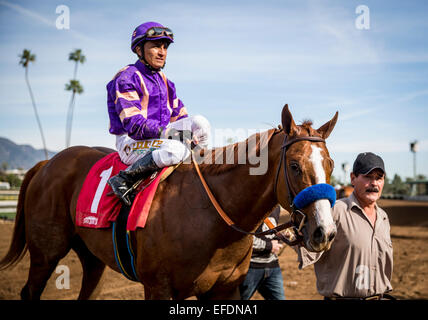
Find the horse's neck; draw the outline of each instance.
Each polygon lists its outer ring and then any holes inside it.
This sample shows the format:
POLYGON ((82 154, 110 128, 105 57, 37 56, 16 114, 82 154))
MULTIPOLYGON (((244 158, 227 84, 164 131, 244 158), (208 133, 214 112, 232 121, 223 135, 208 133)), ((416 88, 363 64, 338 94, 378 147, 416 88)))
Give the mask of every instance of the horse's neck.
POLYGON ((254 169, 254 165, 246 164, 239 165, 221 175, 221 182, 215 183, 218 187, 219 201, 222 205, 225 211, 238 227, 247 231, 254 230, 260 225, 267 214, 275 207, 278 202, 274 190, 276 171, 279 161, 280 152, 279 152, 281 140, 279 136, 274 136, 266 147, 268 152, 266 163, 261 163, 258 165, 267 167, 265 174, 251 174, 250 167, 254 169))

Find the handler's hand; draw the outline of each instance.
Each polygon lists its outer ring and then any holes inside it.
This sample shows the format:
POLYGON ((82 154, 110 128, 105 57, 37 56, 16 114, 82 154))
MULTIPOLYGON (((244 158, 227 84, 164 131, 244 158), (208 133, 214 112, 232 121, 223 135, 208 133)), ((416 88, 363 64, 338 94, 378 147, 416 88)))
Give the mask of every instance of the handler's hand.
POLYGON ((275 254, 278 254, 282 248, 283 246, 283 244, 279 243, 278 240, 272 240, 271 243, 272 243, 272 247, 271 252, 275 254))

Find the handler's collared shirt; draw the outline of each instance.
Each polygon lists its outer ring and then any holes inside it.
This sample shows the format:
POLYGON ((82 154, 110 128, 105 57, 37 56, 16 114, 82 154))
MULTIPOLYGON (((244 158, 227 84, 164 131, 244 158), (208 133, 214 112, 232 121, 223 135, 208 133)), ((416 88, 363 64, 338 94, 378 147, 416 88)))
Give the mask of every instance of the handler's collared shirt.
POLYGON ((298 254, 299 268, 301 269, 314 263, 318 292, 325 297, 367 297, 372 295, 385 293, 392 290, 391 281, 393 265, 393 252, 390 234, 390 225, 388 217, 384 210, 376 205, 376 212, 377 216, 374 228, 363 211, 354 195, 352 194, 347 198, 338 200, 333 210, 333 218, 337 227, 337 234, 329 251, 319 253, 309 252, 303 247, 298 248, 298 254))

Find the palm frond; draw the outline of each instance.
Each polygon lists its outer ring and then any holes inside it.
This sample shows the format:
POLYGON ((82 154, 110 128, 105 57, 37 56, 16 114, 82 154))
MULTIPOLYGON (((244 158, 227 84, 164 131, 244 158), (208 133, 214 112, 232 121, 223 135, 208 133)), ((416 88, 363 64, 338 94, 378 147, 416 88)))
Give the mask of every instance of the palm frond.
POLYGON ((81 49, 77 49, 73 51, 69 54, 69 60, 82 63, 82 64, 86 61, 86 57, 83 54, 81 49))
POLYGON ((83 87, 78 80, 70 80, 69 83, 66 83, 65 88, 65 90, 69 91, 73 91, 75 93, 81 94, 84 90, 83 91, 83 87))
POLYGON ((19 64, 24 65, 22 66, 27 67, 29 63, 29 62, 33 62, 36 60, 36 56, 35 54, 31 54, 31 51, 27 49, 24 49, 22 53, 23 54, 18 55, 18 56, 20 59, 19 64))

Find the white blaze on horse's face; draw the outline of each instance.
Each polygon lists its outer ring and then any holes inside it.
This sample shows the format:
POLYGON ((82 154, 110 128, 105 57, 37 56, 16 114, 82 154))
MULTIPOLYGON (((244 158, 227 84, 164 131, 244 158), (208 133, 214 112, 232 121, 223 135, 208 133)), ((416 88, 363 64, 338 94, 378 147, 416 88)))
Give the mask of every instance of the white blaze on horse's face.
MULTIPOLYGON (((317 226, 322 228, 326 236, 336 232, 336 227, 334 222, 332 216, 331 208, 329 200, 325 199, 321 199, 314 202, 315 214, 315 218, 317 226)), ((319 147, 311 144, 312 151, 309 159, 313 166, 315 174, 315 180, 317 184, 322 183, 326 183, 326 175, 325 170, 323 166, 323 157, 321 153, 322 149, 319 147)))

